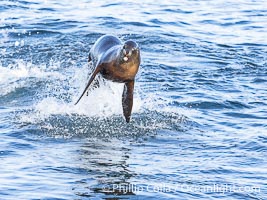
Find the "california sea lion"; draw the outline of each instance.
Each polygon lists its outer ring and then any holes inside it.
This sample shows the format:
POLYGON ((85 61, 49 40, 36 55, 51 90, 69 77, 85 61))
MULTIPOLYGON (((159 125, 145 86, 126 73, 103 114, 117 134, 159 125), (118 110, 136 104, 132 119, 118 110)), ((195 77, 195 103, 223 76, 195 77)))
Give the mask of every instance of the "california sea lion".
POLYGON ((128 121, 129 123, 131 114, 133 102, 134 83, 136 74, 138 71, 140 63, 140 50, 138 46, 135 42, 130 40, 123 43, 121 40, 114 36, 110 35, 104 35, 97 40, 91 49, 89 55, 88 61, 93 63, 95 68, 89 80, 87 85, 82 94, 75 104, 76 105, 80 100, 87 90, 97 74, 99 73, 106 79, 116 82, 124 83, 124 88, 122 96, 122 101, 123 113, 127 123, 128 121))

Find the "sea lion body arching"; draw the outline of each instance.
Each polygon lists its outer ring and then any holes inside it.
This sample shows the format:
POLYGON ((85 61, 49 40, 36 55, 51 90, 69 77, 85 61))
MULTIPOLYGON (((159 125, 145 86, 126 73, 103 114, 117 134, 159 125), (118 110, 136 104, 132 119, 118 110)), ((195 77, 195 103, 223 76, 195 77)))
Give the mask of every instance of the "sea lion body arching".
POLYGON ((124 90, 122 96, 122 101, 123 113, 127 123, 128 121, 129 123, 131 114, 133 102, 133 96, 134 84, 135 76, 138 71, 140 63, 140 51, 138 46, 135 42, 131 41, 127 41, 123 43, 121 40, 114 36, 110 35, 104 35, 97 40, 90 50, 88 62, 92 61, 95 67, 95 68, 89 80, 87 85, 82 94, 76 103, 77 104, 87 90, 97 74, 99 73, 106 79, 116 82, 124 83, 124 90))

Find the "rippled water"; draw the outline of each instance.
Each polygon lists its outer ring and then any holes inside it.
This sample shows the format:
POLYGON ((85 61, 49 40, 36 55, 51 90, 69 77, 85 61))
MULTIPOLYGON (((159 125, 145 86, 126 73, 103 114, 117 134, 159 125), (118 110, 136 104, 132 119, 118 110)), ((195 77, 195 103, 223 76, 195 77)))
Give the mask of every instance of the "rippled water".
POLYGON ((173 1, 95 1, 83 0, 79 1, 33 0, 18 1, 12 0, 2 0, 0 4, 0 180, 0 199, 182 199, 267 199, 267 122, 267 34, 267 4, 265 0, 173 1), (73 105, 84 88, 90 68, 87 63, 88 51, 97 38, 106 33, 117 35, 123 40, 133 39, 141 46, 142 61, 140 70, 137 77, 132 122, 128 124, 124 122, 121 107, 122 84, 102 82, 100 88, 90 91, 88 97, 84 98, 78 106, 73 105))

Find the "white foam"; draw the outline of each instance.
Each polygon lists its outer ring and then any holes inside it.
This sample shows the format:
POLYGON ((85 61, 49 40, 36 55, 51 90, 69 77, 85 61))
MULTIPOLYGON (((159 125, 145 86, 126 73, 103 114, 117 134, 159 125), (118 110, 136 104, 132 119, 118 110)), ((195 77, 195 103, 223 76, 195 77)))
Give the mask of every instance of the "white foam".
POLYGON ((111 91, 107 86, 102 86, 90 91, 87 96, 85 95, 77 105, 74 105, 75 100, 76 101, 80 94, 74 95, 72 97, 72 102, 66 102, 62 100, 55 97, 49 97, 45 98, 36 104, 37 105, 33 108, 39 113, 39 117, 44 118, 48 117, 51 115, 60 114, 65 115, 65 114, 69 115, 74 114, 84 115, 92 117, 95 116, 101 117, 105 117, 110 116, 116 114, 121 114, 121 103, 120 86, 116 85, 111 91))
POLYGON ((28 63, 21 60, 15 60, 16 65, 10 65, 6 67, 4 67, 0 65, 0 91, 1 95, 5 95, 13 91, 17 88, 23 87, 27 85, 24 84, 28 84, 22 79, 31 77, 40 78, 47 78, 51 76, 58 79, 62 78, 61 74, 55 71, 46 71, 46 66, 44 65, 37 66, 32 64, 33 63, 28 63))
MULTIPOLYGON (((45 87, 35 92, 38 92, 38 99, 33 101, 33 105, 29 106, 29 110, 33 111, 20 119, 24 122, 37 122, 48 118, 54 115, 82 115, 90 117, 97 117, 104 118, 116 115, 121 115, 123 118, 122 103, 121 103, 123 88, 124 84, 107 81, 100 78, 99 83, 100 87, 94 89, 90 87, 88 95, 84 95, 80 102, 76 105, 74 105, 84 89, 88 80, 88 76, 92 70, 92 65, 88 68, 87 64, 79 68, 75 66, 67 68, 63 70, 59 63, 51 63, 51 66, 47 67, 43 65, 38 66, 18 60, 15 66, 4 67, 0 67, 0 92, 5 95, 19 87, 30 87, 37 82, 41 80, 45 87), (30 81, 32 77, 36 78, 34 82, 30 81)), ((145 94, 146 92, 142 90, 142 86, 137 81, 135 89, 133 109, 132 114, 140 113, 146 110, 169 113, 182 113, 182 110, 173 110, 173 107, 168 107, 170 99, 168 98, 163 98, 162 95, 154 93, 145 94)))
MULTIPOLYGON (((69 69, 75 74, 65 75, 65 79, 67 82, 59 84, 68 84, 70 87, 68 91, 67 91, 70 97, 68 101, 57 97, 62 93, 67 92, 63 88, 55 90, 56 84, 54 84, 48 87, 46 93, 50 95, 42 99, 34 106, 34 110, 38 113, 38 118, 43 119, 55 114, 66 115, 76 114, 83 115, 91 117, 108 117, 114 115, 122 115, 122 106, 121 101, 122 97, 123 85, 122 83, 116 83, 108 81, 104 81, 102 78, 98 79, 100 87, 94 88, 90 87, 87 95, 84 95, 78 104, 74 105, 84 89, 87 83, 88 79, 88 72, 90 75, 90 71, 86 65, 81 68, 75 68, 69 69)), ((135 95, 134 99, 133 112, 138 112, 140 109, 142 104, 139 95, 135 95)), ((58 80, 54 80, 55 82, 58 80)))

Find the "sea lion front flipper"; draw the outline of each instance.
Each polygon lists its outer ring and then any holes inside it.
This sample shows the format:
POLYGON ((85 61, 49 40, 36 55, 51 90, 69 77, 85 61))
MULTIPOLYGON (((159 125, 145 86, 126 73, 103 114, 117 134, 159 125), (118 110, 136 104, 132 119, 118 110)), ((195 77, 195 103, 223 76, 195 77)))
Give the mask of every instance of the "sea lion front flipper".
POLYGON ((134 84, 134 80, 130 81, 125 83, 123 92, 122 97, 122 101, 123 113, 127 123, 131 122, 130 121, 130 119, 133 103, 133 98, 134 84))
POLYGON ((76 105, 80 100, 86 92, 92 82, 97 74, 98 73, 101 71, 102 66, 100 65, 98 65, 92 74, 89 80, 87 85, 82 94, 74 105, 76 105))
POLYGON ((92 60, 91 53, 89 53, 88 58, 88 59, 89 64, 92 60))

